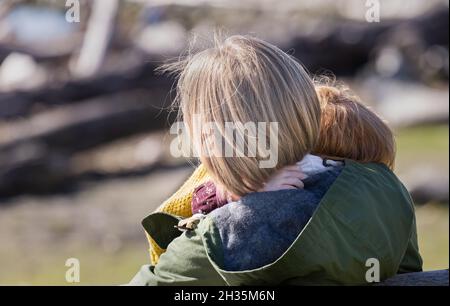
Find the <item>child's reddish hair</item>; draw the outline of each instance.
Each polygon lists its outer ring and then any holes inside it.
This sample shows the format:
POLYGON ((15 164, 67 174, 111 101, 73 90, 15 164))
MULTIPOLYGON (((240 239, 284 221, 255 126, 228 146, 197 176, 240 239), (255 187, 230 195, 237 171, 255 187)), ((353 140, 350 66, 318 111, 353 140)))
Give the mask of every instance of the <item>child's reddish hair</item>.
POLYGON ((318 155, 333 158, 346 158, 362 162, 374 162, 383 163, 391 169, 394 169, 396 150, 395 139, 392 131, 383 120, 367 107, 360 102, 359 98, 352 94, 348 89, 333 86, 319 85, 315 87, 322 107, 321 126, 319 140, 313 152, 318 155))

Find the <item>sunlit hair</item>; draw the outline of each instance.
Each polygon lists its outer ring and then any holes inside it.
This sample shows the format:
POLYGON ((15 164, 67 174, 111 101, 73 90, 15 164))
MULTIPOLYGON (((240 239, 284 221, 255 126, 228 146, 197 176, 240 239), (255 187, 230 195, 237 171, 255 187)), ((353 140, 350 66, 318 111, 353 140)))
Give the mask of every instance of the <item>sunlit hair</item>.
POLYGON ((383 163, 393 170, 394 166, 396 151, 395 139, 391 130, 380 117, 360 102, 359 98, 352 94, 347 88, 334 86, 318 85, 316 88, 322 108, 322 114, 320 135, 316 146, 313 152, 319 155, 335 158, 346 158, 361 162, 372 162, 383 163))
MULTIPOLYGON (((225 187, 226 190, 240 196, 259 189, 274 171, 284 166, 293 164, 301 159, 315 147, 318 138, 321 112, 319 101, 312 80, 299 62, 275 46, 257 38, 237 35, 223 40, 216 40, 213 47, 192 55, 181 61, 164 66, 161 70, 176 72, 178 76, 176 101, 180 109, 185 123, 189 128, 195 146, 199 152, 206 153, 200 155, 200 159, 216 183, 225 187), (214 144, 205 140, 204 135, 192 135, 192 121, 194 115, 200 116, 202 122, 214 122, 228 145, 235 146, 232 139, 228 139, 223 127, 226 122, 242 123, 253 122, 278 122, 278 162, 274 168, 261 168, 259 162, 263 157, 258 154, 254 157, 226 157, 214 156, 214 144)), ((242 129, 236 132, 243 135, 247 132, 242 129)))

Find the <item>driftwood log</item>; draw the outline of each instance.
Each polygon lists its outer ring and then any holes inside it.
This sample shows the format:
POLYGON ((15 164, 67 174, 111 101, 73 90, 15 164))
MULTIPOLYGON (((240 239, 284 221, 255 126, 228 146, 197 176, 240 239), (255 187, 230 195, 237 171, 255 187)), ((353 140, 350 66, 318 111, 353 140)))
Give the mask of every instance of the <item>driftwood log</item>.
POLYGON ((28 119, 18 121, 0 126, 0 196, 11 196, 23 193, 48 192, 58 190, 62 183, 67 183, 67 177, 74 179, 70 166, 70 159, 75 153, 95 147, 104 143, 136 134, 160 129, 168 126, 168 121, 173 121, 173 117, 168 116, 167 112, 162 104, 166 97, 166 91, 150 91, 136 90, 114 95, 109 95, 60 108, 35 115, 28 119))
MULTIPOLYGON (((82 103, 87 99, 105 95, 128 91, 135 89, 143 89, 154 90, 160 92, 164 90, 166 94, 170 91, 171 82, 168 78, 155 74, 156 63, 143 63, 128 68, 93 77, 73 80, 63 83, 56 83, 37 89, 26 91, 16 91, 0 93, 0 119, 6 119, 10 120, 28 115, 37 109, 45 109, 54 106, 59 106, 69 104, 82 103)), ((156 106, 160 105, 160 101, 153 98, 151 102, 156 106)), ((104 103, 108 103, 109 99, 103 99, 104 103)))
MULTIPOLYGON (((327 35, 319 39, 313 36, 300 36, 292 40, 284 49, 295 51, 293 55, 299 58, 311 72, 315 73, 324 69, 338 75, 352 75, 368 63, 373 61, 373 57, 380 48, 387 45, 394 47, 401 52, 405 49, 404 56, 409 57, 408 49, 415 49, 426 48, 435 45, 445 46, 448 51, 449 39, 449 11, 447 6, 441 6, 413 19, 384 21, 377 24, 354 21, 341 22, 327 35), (406 41, 405 37, 415 38, 406 41)), ((418 68, 417 58, 405 58, 410 63, 418 68)), ((420 70, 413 70, 409 73, 420 74, 420 70)), ((413 78, 420 79, 420 75, 414 75, 413 78)))
POLYGON ((92 10, 83 43, 77 63, 74 70, 75 75, 83 77, 95 75, 99 70, 105 58, 112 34, 113 34, 119 7, 119 0, 96 0, 93 1, 92 10))
POLYGON ((18 53, 30 55, 35 61, 40 63, 62 61, 67 61, 72 53, 74 46, 75 45, 68 40, 64 40, 65 45, 61 44, 58 44, 58 48, 53 48, 50 50, 43 50, 39 48, 13 45, 0 42, 0 64, 10 53, 18 53))
POLYGON ((68 154, 93 147, 106 142, 135 134, 159 129, 168 126, 167 106, 163 106, 167 93, 163 90, 146 91, 142 90, 136 90, 114 95, 108 95, 68 106, 37 114, 27 119, 15 121, 0 125, 0 153, 11 151, 20 146, 29 143, 39 143, 51 150, 60 150, 68 154))

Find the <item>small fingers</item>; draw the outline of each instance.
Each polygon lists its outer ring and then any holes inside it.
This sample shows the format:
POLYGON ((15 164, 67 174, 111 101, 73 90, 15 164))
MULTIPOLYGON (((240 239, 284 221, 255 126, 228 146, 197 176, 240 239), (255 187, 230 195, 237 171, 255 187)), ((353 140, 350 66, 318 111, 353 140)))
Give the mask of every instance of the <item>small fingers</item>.
POLYGON ((296 165, 292 165, 284 167, 280 170, 284 171, 282 170, 300 171, 300 167, 299 166, 295 164, 296 165))
POLYGON ((282 168, 269 179, 261 190, 262 191, 272 191, 290 189, 303 189, 305 184, 301 181, 309 177, 301 171, 298 165, 292 165, 282 168))
POLYGON ((297 187, 290 185, 280 185, 278 189, 276 190, 294 190, 298 189, 297 187))
POLYGON ((306 179, 308 176, 299 170, 294 171, 290 170, 289 170, 282 172, 281 177, 282 178, 296 178, 302 180, 306 179))
POLYGON ((299 179, 295 177, 284 178, 281 184, 282 185, 289 185, 299 189, 303 189, 304 187, 304 183, 299 179))

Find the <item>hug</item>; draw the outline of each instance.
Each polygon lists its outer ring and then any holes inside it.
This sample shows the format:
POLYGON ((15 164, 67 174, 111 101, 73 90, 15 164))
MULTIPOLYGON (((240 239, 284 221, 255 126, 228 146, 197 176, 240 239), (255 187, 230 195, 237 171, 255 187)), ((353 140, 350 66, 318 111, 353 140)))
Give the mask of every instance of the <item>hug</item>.
POLYGON ((278 48, 262 40, 248 36, 230 36, 213 47, 192 55, 177 63, 166 65, 161 69, 177 74, 177 102, 183 122, 188 128, 193 146, 198 153, 200 164, 183 186, 142 222, 150 244, 150 264, 144 265, 131 281, 130 285, 367 285, 374 281, 382 281, 397 274, 422 271, 422 261, 418 248, 414 206, 406 189, 393 172, 396 152, 393 133, 385 123, 345 87, 314 82, 300 63, 278 48), (238 124, 232 136, 223 128, 229 123, 277 123, 277 129, 253 134, 238 124), (261 167, 260 161, 266 158, 257 145, 275 138, 278 144, 269 150, 276 150, 277 162, 274 167, 261 167), (193 132, 194 115, 203 122, 214 122, 218 137, 193 132), (230 147, 237 153, 231 156, 216 154, 219 144, 230 147), (267 141, 251 141, 255 137, 266 137, 267 141), (374 261, 377 271, 368 273, 374 261))

